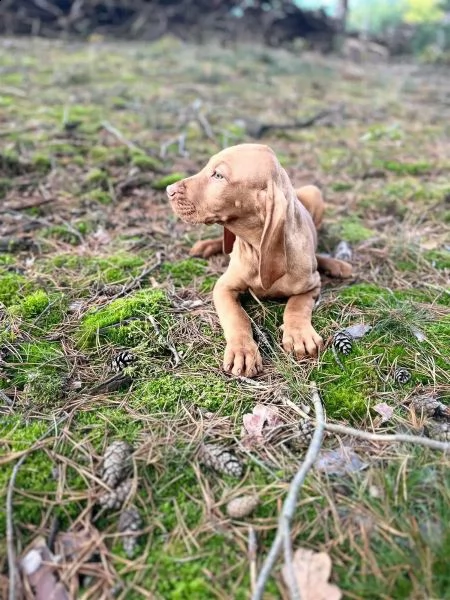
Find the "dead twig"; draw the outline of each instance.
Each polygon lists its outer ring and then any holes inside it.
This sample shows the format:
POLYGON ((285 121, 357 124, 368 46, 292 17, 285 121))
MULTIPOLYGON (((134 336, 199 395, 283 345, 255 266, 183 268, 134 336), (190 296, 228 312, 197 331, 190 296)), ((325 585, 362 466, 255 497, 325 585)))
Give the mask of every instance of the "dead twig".
POLYGON ((253 137, 258 139, 266 135, 271 131, 276 130, 293 130, 305 128, 309 127, 313 125, 320 120, 334 112, 329 109, 325 109, 306 119, 300 121, 296 121, 291 123, 281 124, 260 124, 253 132, 253 137))
MULTIPOLYGON (((252 600, 262 600, 265 587, 283 545, 286 558, 292 557, 292 549, 290 543, 290 527, 295 511, 298 493, 309 471, 315 462, 321 447, 323 437, 325 422, 321 399, 315 383, 311 381, 312 396, 316 417, 316 427, 304 460, 291 482, 279 519, 277 533, 268 555, 262 567, 256 584, 256 588, 251 597, 252 600)), ((290 584, 291 598, 300 599, 294 574, 290 572, 290 584)), ((286 566, 292 571, 292 560, 286 566)))
POLYGON ((5 209, 0 211, 0 214, 7 214, 10 210, 19 211, 26 210, 32 208, 39 207, 46 204, 53 202, 55 198, 47 196, 48 197, 36 199, 35 201, 26 203, 22 202, 18 204, 12 206, 8 205, 5 209))
POLYGON ((0 399, 5 405, 9 406, 13 406, 13 402, 1 389, 0 392, 0 399))
POLYGON ((31 452, 37 449, 38 444, 52 433, 63 422, 68 419, 69 414, 65 413, 44 432, 17 462, 14 467, 8 485, 6 503, 6 533, 9 577, 9 600, 16 600, 16 559, 14 547, 13 514, 13 495, 15 482, 19 469, 31 452))
POLYGON ((138 152, 142 154, 146 154, 144 150, 132 142, 127 139, 121 132, 107 121, 102 121, 101 126, 105 129, 131 150, 138 152))
POLYGON ((107 393, 111 392, 116 391, 124 385, 128 385, 132 383, 132 378, 128 375, 121 373, 119 373, 101 382, 95 386, 87 390, 87 393, 91 395, 102 393, 107 393))
POLYGON ((444 452, 450 452, 450 442, 443 442, 419 436, 404 434, 380 434, 368 432, 337 424, 325 423, 325 430, 334 433, 339 433, 344 435, 348 435, 369 441, 387 442, 394 442, 411 443, 427 447, 436 450, 441 450, 444 452))
POLYGON ((256 534, 254 528, 250 526, 248 532, 248 556, 250 567, 250 579, 251 591, 253 594, 256 586, 257 572, 256 558, 257 550, 257 543, 256 534))

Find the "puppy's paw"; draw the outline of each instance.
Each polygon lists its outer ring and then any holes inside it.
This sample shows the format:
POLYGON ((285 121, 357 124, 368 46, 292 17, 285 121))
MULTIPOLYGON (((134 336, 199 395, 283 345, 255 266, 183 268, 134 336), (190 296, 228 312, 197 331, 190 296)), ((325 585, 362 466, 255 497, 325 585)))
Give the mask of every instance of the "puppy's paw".
POLYGON ((201 240, 196 242, 190 251, 190 255, 194 257, 208 258, 213 255, 218 254, 222 252, 222 239, 208 239, 206 240, 201 240))
POLYGON ((258 347, 253 339, 249 338, 239 338, 241 339, 232 340, 227 343, 224 356, 223 367, 225 371, 236 376, 254 377, 262 371, 262 359, 258 347))
POLYGON ((282 342, 284 350, 288 353, 293 353, 299 360, 307 355, 312 356, 316 356, 323 345, 323 339, 314 329, 310 324, 300 327, 283 328, 283 338, 282 342))
POLYGON ((340 278, 350 278, 353 273, 353 268, 351 264, 347 262, 338 259, 334 259, 335 265, 331 273, 330 273, 333 277, 340 278))
POLYGON ((339 259, 328 257, 317 256, 318 266, 319 271, 325 274, 335 278, 348 278, 352 276, 353 269, 351 264, 339 259))

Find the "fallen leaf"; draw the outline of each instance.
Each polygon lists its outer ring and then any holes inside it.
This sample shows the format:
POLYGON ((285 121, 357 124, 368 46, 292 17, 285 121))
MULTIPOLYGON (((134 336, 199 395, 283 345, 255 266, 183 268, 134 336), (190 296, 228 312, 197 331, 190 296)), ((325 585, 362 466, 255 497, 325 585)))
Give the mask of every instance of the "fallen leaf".
POLYGON ((391 419, 392 416, 394 411, 392 407, 391 407, 387 404, 383 402, 384 403, 379 403, 373 407, 376 412, 381 416, 381 423, 385 422, 391 419))
POLYGON ((245 414, 243 417, 243 423, 247 433, 258 436, 262 435, 263 429, 268 427, 269 428, 276 426, 281 423, 281 419, 279 417, 277 408, 267 406, 258 403, 254 408, 252 413, 245 414))
MULTIPOLYGON (((332 564, 331 560, 328 554, 324 552, 317 552, 304 548, 300 548, 295 551, 293 558, 293 569, 300 594, 302 600, 340 600, 342 597, 342 592, 337 586, 328 582, 331 574, 332 564)), ((285 564, 282 569, 282 577, 289 588, 289 570, 285 564)))
POLYGON ((360 323, 353 325, 344 329, 345 332, 355 339, 358 339, 362 337, 372 329, 372 326, 361 323, 360 323))
POLYGON ((254 408, 252 413, 243 414, 243 423, 244 427, 243 434, 243 442, 244 446, 249 447, 263 443, 267 434, 275 427, 282 423, 277 408, 268 406, 267 405, 257 404, 254 408))
POLYGON ((44 538, 40 535, 32 544, 29 550, 25 552, 20 561, 20 568, 24 578, 26 578, 34 590, 34 600, 40 600, 69 600, 69 595, 67 590, 63 584, 59 580, 59 575, 55 558, 47 546, 44 538))
POLYGON ((362 470, 368 466, 368 463, 363 461, 353 449, 347 446, 342 446, 335 450, 326 450, 321 452, 315 463, 315 468, 320 471, 333 475, 344 475, 348 473, 356 472, 362 470))

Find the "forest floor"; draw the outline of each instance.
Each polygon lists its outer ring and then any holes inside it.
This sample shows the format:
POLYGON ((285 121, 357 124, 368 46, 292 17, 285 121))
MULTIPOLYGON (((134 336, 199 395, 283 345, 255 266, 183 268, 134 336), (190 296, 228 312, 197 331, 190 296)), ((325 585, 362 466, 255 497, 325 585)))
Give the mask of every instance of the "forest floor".
MULTIPOLYGON (((348 424, 369 431, 414 433, 449 440, 447 409, 450 397, 449 336, 450 71, 424 65, 367 63, 359 66, 334 58, 247 46, 193 46, 166 37, 153 45, 96 41, 84 44, 25 39, 1 40, 0 71, 0 498, 0 596, 7 590, 6 522, 13 524, 10 546, 18 557, 39 541, 62 554, 61 535, 67 534, 73 551, 59 574, 77 597, 135 599, 249 599, 253 568, 259 569, 275 533, 280 506, 306 448, 303 438, 285 436, 309 410, 311 381, 317 382, 329 422, 348 424), (187 256, 192 242, 220 230, 185 225, 171 213, 164 190, 167 183, 197 171, 221 147, 252 140, 261 124, 294 123, 322 112, 328 112, 309 127, 264 130, 259 141, 272 146, 295 185, 314 182, 324 190, 328 208, 319 244, 322 252, 331 253, 342 239, 352 246, 355 275, 350 281, 326 280, 312 322, 328 343, 318 359, 295 363, 279 349, 283 303, 242 299, 262 343, 265 372, 254 381, 229 377, 220 370, 224 343, 209 292, 228 261, 223 255, 206 261, 187 256), (107 446, 118 439, 133 445, 126 499, 140 512, 139 537, 131 557, 124 551, 117 521, 125 509, 98 507, 106 485, 101 478, 101 460, 107 446), (243 465, 243 477, 214 472, 201 462, 202 443, 225 445, 243 465), (357 324, 372 326, 345 357, 329 343, 336 331, 357 324), (278 435, 269 435, 270 426, 246 417, 261 430, 242 434, 243 416, 263 404, 278 424, 278 435), (243 494, 257 494, 260 503, 250 516, 231 518, 226 511, 228 501, 243 494), (133 353, 135 361, 117 376, 111 373, 111 360, 124 350, 133 353), (256 559, 247 553, 249 530, 257 535, 256 559), (401 367, 412 376, 404 385, 394 377, 401 367), (6 504, 8 486, 13 493, 11 505, 6 504), (22 458, 15 480, 12 468, 22 458)), ((450 459, 442 453, 410 444, 389 444, 328 435, 320 459, 301 490, 292 530, 293 546, 328 552, 333 564, 332 579, 349 599, 450 599, 450 459)), ((266 589, 266 599, 287 598, 279 562, 266 589)))

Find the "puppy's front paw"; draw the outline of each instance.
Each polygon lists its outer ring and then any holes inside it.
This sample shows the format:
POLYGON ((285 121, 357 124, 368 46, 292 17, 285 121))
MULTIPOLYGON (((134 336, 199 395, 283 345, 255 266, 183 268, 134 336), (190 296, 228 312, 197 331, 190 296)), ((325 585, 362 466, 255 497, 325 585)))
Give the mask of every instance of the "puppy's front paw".
POLYGON ((194 257, 201 257, 206 259, 215 254, 222 252, 222 239, 208 239, 206 240, 201 240, 196 242, 190 251, 190 255, 194 257))
POLYGON ((254 340, 250 338, 239 338, 241 339, 232 340, 227 343, 224 356, 223 368, 227 372, 237 376, 253 377, 262 371, 262 361, 260 353, 254 340))
POLYGON ((283 338, 282 342, 284 350, 288 353, 295 353, 296 358, 300 359, 307 355, 316 356, 323 345, 323 340, 320 335, 317 334, 311 324, 300 327, 283 328, 283 338))

